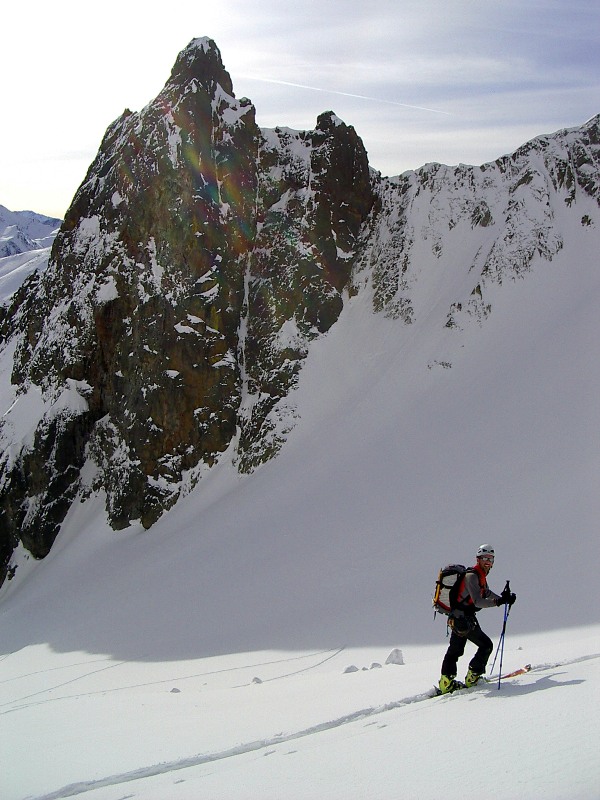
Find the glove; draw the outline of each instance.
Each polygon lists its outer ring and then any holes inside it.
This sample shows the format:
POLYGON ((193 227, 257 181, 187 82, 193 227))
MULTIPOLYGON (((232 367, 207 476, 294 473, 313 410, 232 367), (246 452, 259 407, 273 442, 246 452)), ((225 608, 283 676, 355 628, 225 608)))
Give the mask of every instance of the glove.
POLYGON ((508 605, 510 608, 516 600, 516 594, 505 589, 500 596, 497 603, 498 606, 503 605, 508 605))

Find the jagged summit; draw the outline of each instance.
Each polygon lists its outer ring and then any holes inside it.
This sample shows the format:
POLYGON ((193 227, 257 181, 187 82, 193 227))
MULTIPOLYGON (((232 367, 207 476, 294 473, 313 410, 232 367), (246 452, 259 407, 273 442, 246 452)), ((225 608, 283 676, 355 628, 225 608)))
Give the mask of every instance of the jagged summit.
POLYGON ((32 277, 12 299, 0 321, 0 368, 12 378, 1 408, 0 557, 6 571, 19 541, 38 558, 47 554, 74 499, 103 495, 110 524, 117 530, 136 520, 149 527, 225 456, 243 473, 276 456, 296 422, 293 391, 312 342, 336 324, 348 297, 363 292, 375 311, 408 326, 428 315, 441 330, 458 331, 490 315, 489 287, 528 272, 537 259, 551 260, 564 245, 564 225, 595 225, 598 214, 598 130, 591 124, 480 168, 431 165, 389 181, 371 170, 361 137, 330 110, 320 115, 313 130, 259 129, 250 100, 237 100, 217 47, 211 39, 194 39, 179 55, 163 91, 139 113, 127 112, 110 126, 56 237, 47 271, 32 277), (429 275, 450 283, 430 312, 429 275))
POLYGON ((198 80, 202 86, 207 87, 212 83, 220 85, 229 95, 234 96, 232 83, 229 73, 225 70, 220 51, 215 42, 207 36, 191 40, 187 47, 179 53, 171 73, 170 83, 178 83, 182 87, 187 85, 192 81, 198 80))
POLYGON ((338 117, 332 110, 321 113, 318 117, 316 127, 318 130, 327 131, 335 127, 345 125, 345 122, 338 117))

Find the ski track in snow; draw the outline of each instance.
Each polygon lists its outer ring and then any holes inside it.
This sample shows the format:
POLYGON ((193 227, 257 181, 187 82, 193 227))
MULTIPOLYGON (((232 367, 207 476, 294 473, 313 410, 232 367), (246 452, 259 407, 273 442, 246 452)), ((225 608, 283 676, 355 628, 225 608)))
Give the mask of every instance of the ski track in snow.
MULTIPOLYGON (((173 761, 160 763, 90 781, 76 782, 47 794, 27 798, 27 800, 60 800, 96 790, 179 771, 251 753, 297 740, 337 728, 391 711, 428 700, 437 699, 438 703, 448 702, 454 699, 452 695, 436 697, 431 690, 374 707, 361 709, 332 720, 326 721, 289 734, 279 734, 269 738, 243 743, 219 752, 199 754, 173 761)), ((562 667, 600 658, 600 653, 594 653, 560 661, 534 665, 529 672, 511 679, 522 678, 535 673, 544 673, 562 667)), ((457 695, 464 697, 485 688, 491 693, 498 688, 492 683, 463 690, 457 695)), ((527 692, 536 691, 535 685, 523 687, 527 692)), ((334 655, 345 649, 341 648, 334 655)))
MULTIPOLYGON (((53 672, 68 669, 79 666, 86 666, 93 663, 105 662, 112 659, 106 658, 102 658, 91 661, 81 661, 66 665, 57 666, 35 671, 21 675, 14 676, 10 678, 4 678, 0 680, 0 684, 8 683, 13 681, 35 676, 49 672, 53 672)), ((0 663, 10 657, 13 653, 8 653, 0 659, 0 663)))
MULTIPOLYGON (((101 689, 39 700, 28 704, 23 702, 39 695, 45 694, 96 674, 129 663, 128 661, 122 661, 90 671, 58 684, 37 691, 23 697, 0 704, 0 708, 12 707, 0 712, 0 716, 26 709, 32 706, 65 700, 117 692, 186 680, 284 663, 325 655, 323 659, 315 663, 297 670, 261 680, 261 684, 303 673, 322 665, 344 651, 345 646, 296 656, 288 658, 266 661, 209 671, 151 681, 101 689)), ((0 684, 48 672, 67 669, 81 665, 80 663, 61 666, 0 680, 0 684)), ((241 684, 231 688, 240 688, 251 683, 241 684)), ((99 659, 96 661, 104 661, 107 659, 99 659)))

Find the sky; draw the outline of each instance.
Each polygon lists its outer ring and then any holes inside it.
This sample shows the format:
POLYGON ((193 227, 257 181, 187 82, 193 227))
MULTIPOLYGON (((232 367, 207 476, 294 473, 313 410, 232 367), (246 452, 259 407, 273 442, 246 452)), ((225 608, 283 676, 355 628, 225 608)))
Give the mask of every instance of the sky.
POLYGON ((0 203, 14 211, 27 209, 62 218, 97 151, 106 127, 127 108, 138 112, 157 95, 168 78, 178 53, 195 37, 209 36, 217 42, 237 97, 248 96, 256 107, 259 126, 312 129, 320 112, 331 109, 362 136, 373 167, 390 176, 431 162, 480 164, 508 153, 534 136, 578 125, 600 112, 600 7, 596 0, 502 0, 494 3, 478 0, 371 0, 369 4, 352 0, 221 0, 209 3, 192 0, 173 0, 160 6, 110 0, 83 14, 79 2, 60 0, 51 3, 35 0, 3 8, 0 73, 3 113, 0 122, 0 203))

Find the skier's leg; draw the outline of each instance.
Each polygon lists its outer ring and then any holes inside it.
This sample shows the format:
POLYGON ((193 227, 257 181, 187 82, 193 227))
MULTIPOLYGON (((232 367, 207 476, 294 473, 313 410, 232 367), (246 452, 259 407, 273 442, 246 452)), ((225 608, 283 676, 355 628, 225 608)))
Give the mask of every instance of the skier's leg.
POLYGON ((441 674, 450 677, 455 677, 457 672, 457 664, 458 660, 464 653, 467 639, 463 636, 460 636, 452 631, 448 648, 442 663, 441 674))
POLYGON ((475 618, 475 623, 468 635, 468 639, 478 647, 477 651, 471 660, 469 665, 470 671, 476 675, 481 675, 485 673, 488 660, 493 650, 493 644, 491 640, 483 631, 475 618))

